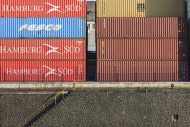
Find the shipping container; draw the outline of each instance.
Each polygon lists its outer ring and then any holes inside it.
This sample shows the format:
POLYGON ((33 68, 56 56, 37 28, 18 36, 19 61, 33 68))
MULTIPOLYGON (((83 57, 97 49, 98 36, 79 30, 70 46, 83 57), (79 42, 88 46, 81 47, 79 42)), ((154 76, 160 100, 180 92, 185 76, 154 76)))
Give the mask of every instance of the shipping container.
POLYGON ((169 81, 187 81, 188 79, 188 67, 187 69, 188 62, 184 61, 97 61, 97 81, 102 82, 124 82, 128 81, 132 82, 134 81, 138 82, 143 81, 169 81))
POLYGON ((32 61, 18 61, 11 60, 7 61, 0 61, 0 81, 4 82, 17 81, 15 82, 30 81, 53 81, 57 82, 68 81, 85 81, 86 79, 86 66, 85 68, 86 62, 84 61, 57 61, 59 60, 53 61, 54 60, 50 61, 51 60, 45 61, 34 60, 32 61))
POLYGON ((86 26, 85 19, 83 18, 0 18, 0 38, 85 38, 86 32, 85 33, 86 26))
POLYGON ((31 0, 33 1, 29 0, 1 0, 0 4, 1 8, 0 13, 1 17, 86 17, 86 0, 31 0))
POLYGON ((184 17, 185 15, 185 1, 183 0, 97 0, 96 10, 97 12, 97 17, 184 17))
POLYGON ((14 60, 35 60, 37 59, 42 60, 46 60, 50 59, 51 61, 52 59, 59 60, 74 60, 78 59, 85 60, 86 58, 86 40, 84 39, 0 39, 0 57, 1 61, 2 59, 9 60, 7 59, 14 60))
POLYGON ((188 40, 186 39, 97 39, 97 59, 100 60, 188 60, 188 40))
POLYGON ((126 18, 122 17, 124 18, 97 18, 97 38, 184 38, 186 39, 188 34, 187 19, 184 18, 172 17, 143 18, 126 18))

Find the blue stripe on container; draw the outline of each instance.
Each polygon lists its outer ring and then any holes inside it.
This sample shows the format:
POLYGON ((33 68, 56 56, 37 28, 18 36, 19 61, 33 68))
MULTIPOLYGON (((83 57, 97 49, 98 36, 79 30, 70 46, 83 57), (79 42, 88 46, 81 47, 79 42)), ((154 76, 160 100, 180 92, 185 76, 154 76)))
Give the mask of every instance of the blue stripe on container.
POLYGON ((85 18, 0 18, 0 38, 85 38, 86 35, 85 31, 86 27, 85 18), (31 31, 27 29, 22 29, 24 30, 19 31, 20 27, 25 24, 31 25, 34 24, 38 25, 45 24, 43 25, 54 24, 58 24, 62 25, 62 28, 60 30, 56 31, 53 30, 47 31, 45 29, 38 31, 35 30, 31 31))

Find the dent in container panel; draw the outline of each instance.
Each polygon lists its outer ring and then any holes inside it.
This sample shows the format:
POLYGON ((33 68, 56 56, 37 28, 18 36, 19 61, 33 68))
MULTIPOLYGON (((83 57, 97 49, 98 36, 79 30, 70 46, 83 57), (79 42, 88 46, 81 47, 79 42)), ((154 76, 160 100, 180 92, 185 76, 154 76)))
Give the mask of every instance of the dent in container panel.
POLYGON ((182 39, 97 39, 97 59, 100 60, 188 60, 188 40, 182 39))
POLYGON ((188 63, 187 61, 97 61, 97 81, 104 82, 116 82, 137 81, 169 81, 187 81, 188 77, 188 73, 187 69, 188 63))
POLYGON ((165 17, 145 18, 132 18, 118 17, 120 18, 115 17, 107 18, 103 17, 101 18, 97 18, 97 38, 184 38, 186 39, 188 34, 187 25, 187 21, 185 18, 171 17, 165 17))
POLYGON ((0 5, 1 3, 0 8, 1 8, 0 13, 1 17, 84 17, 85 19, 86 15, 86 0, 31 0, 15 0, 17 1, 11 0, 1 0, 0 5))
POLYGON ((9 60, 11 61, 0 61, 0 73, 1 71, 0 81, 6 82, 17 81, 15 82, 26 81, 54 81, 58 82, 67 81, 85 81, 86 79, 86 63, 83 59, 83 61, 57 61, 59 60, 53 61, 15 61, 9 60))
POLYGON ((35 59, 43 60, 47 60, 49 59, 54 60, 52 59, 59 60, 66 60, 70 59, 72 60, 77 59, 81 59, 85 60, 86 58, 86 43, 85 39, 1 39, 0 42, 0 58, 1 60, 5 59, 16 60, 27 60, 37 60, 35 59))
POLYGON ((85 18, 0 18, 0 23, 1 21, 0 28, 0 38, 85 38, 86 36, 85 30, 86 28, 85 18))
POLYGON ((185 15, 185 1, 183 0, 97 0, 97 4, 96 8, 97 12, 97 17, 184 17, 185 15))

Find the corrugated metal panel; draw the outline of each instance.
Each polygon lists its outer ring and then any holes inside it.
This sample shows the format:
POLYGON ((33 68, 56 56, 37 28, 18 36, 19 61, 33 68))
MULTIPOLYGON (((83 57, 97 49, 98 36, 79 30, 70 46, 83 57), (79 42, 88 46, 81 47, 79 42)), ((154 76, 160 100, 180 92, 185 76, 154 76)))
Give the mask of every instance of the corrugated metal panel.
POLYGON ((85 20, 84 18, 0 18, 0 38, 85 38, 86 33, 85 32, 86 27, 85 20))
POLYGON ((85 81, 86 79, 86 70, 85 65, 86 65, 85 61, 13 61, 9 60, 11 61, 0 61, 0 73, 1 73, 0 77, 0 81, 6 81, 4 82, 15 81, 85 81))
POLYGON ((188 33, 187 26, 187 21, 185 18, 169 17, 166 18, 164 17, 157 18, 159 17, 155 18, 97 18, 97 37, 100 38, 114 38, 118 37, 126 38, 162 38, 187 38, 188 33))
POLYGON ((1 8, 1 17, 86 17, 86 0, 31 0, 15 0, 17 1, 11 0, 1 0, 0 4, 1 8))
POLYGON ((58 59, 62 60, 71 59, 81 59, 85 60, 86 58, 86 44, 85 39, 1 39, 0 42, 0 59, 15 59, 19 60, 28 59, 32 59, 36 60, 37 59, 42 60, 53 59, 58 60, 58 59))
POLYGON ((97 17, 184 17, 185 15, 185 1, 183 0, 97 0, 97 17))
POLYGON ((97 59, 100 60, 108 60, 112 59, 119 60, 188 60, 188 40, 176 39, 97 39, 97 59))
POLYGON ((139 11, 138 12, 137 5, 141 3, 144 4, 145 2, 145 0, 97 0, 96 11, 97 9, 97 17, 145 17, 145 12, 139 11))
POLYGON ((145 16, 148 17, 185 17, 185 0, 145 0, 145 16))
POLYGON ((108 82, 112 81, 116 81, 120 82, 125 81, 186 81, 187 79, 187 68, 188 62, 170 61, 97 61, 97 81, 104 81, 108 82), (184 74, 181 73, 184 72, 184 74))

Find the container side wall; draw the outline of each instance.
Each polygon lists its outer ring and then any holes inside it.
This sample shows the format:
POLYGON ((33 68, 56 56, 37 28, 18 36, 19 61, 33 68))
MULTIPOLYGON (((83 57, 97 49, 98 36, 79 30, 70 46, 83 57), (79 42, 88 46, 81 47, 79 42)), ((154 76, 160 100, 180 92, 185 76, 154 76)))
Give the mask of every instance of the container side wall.
POLYGON ((186 39, 188 34, 187 25, 187 20, 184 18, 168 17, 166 18, 162 17, 160 18, 97 18, 97 38, 184 38, 186 39))
POLYGON ((86 0, 81 1, 77 0, 31 0, 17 0, 16 2, 13 0, 1 0, 0 4, 1 8, 0 13, 1 17, 84 17, 85 19, 86 15, 86 0), (53 8, 53 6, 58 6, 58 8, 53 8))
POLYGON ((145 17, 145 12, 141 11, 140 12, 137 8, 138 3, 143 3, 146 1, 142 0, 97 0, 97 17, 145 17))
POLYGON ((3 60, 14 60, 54 60, 74 60, 78 59, 85 60, 86 58, 86 40, 84 39, 1 39, 0 42, 0 59, 3 60))
POLYGON ((178 39, 97 39, 97 59, 100 60, 129 60, 127 61, 134 60, 183 60, 188 60, 188 40, 178 39))
POLYGON ((85 38, 86 34, 85 33, 86 26, 85 19, 83 18, 0 18, 0 22, 1 22, 0 26, 0 30, 1 34, 0 33, 0 38, 85 38))
POLYGON ((183 0, 145 0, 145 17, 185 17, 185 1, 183 0))
POLYGON ((162 82, 167 81, 186 81, 187 77, 188 74, 182 74, 182 68, 184 73, 187 72, 187 62, 171 61, 97 61, 97 72, 98 76, 97 77, 97 81, 104 82, 119 82, 134 81, 138 82, 143 81, 141 82, 154 81, 158 81, 162 82), (179 72, 180 70, 180 74, 179 72))
POLYGON ((85 81, 86 79, 86 72, 85 61, 1 61, 0 64, 1 74, 0 79, 1 77, 0 81, 4 82, 8 82, 15 81, 13 82, 32 81, 39 81, 37 82, 46 81, 54 81, 58 82, 67 81, 85 81))
POLYGON ((97 0, 97 17, 184 17, 185 15, 185 1, 183 0, 97 0))

